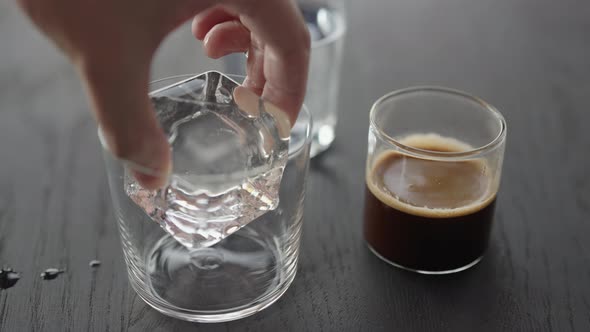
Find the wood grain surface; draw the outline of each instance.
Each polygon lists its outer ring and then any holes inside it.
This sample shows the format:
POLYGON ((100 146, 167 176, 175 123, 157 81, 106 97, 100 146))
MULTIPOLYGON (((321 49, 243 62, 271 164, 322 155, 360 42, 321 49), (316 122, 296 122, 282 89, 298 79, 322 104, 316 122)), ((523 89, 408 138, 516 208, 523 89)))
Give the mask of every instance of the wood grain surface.
MULTIPOLYGON (((225 324, 193 324, 169 318, 151 309, 129 288, 93 120, 83 90, 67 60, 26 21, 11 0, 0 2, 0 265, 9 265, 22 274, 22 279, 12 288, 0 292, 0 331, 461 331, 590 331, 590 2, 586 0, 379 0, 348 1, 348 22, 340 102, 340 119, 333 148, 313 161, 307 195, 300 267, 293 285, 277 303, 255 316, 225 324), (419 276, 390 267, 371 254, 365 246, 361 234, 364 170, 369 109, 373 101, 388 91, 416 84, 437 84, 462 89, 483 97, 502 111, 509 126, 503 179, 491 247, 481 264, 463 273, 444 277, 419 276), (48 266, 68 269, 55 280, 43 281, 38 275, 48 266), (87 264, 94 259, 102 260, 102 265, 92 270, 87 264)), ((221 67, 219 62, 207 60, 185 26, 164 44, 154 64, 154 78, 221 67)))

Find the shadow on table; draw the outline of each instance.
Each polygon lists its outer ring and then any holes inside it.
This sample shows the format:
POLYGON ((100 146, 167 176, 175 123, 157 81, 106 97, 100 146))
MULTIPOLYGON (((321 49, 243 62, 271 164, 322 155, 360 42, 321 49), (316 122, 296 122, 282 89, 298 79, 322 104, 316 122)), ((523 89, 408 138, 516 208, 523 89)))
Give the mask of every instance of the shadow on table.
POLYGON ((364 265, 375 277, 374 283, 378 285, 390 284, 391 286, 381 290, 386 292, 388 298, 396 298, 399 307, 398 319, 413 320, 417 321, 422 320, 446 330, 457 330, 481 328, 498 331, 509 330, 511 326, 520 326, 516 322, 526 318, 527 308, 523 306, 524 301, 518 297, 520 292, 510 287, 515 283, 510 282, 512 272, 502 254, 502 250, 493 240, 489 249, 480 263, 465 271, 447 275, 424 275, 400 269, 384 263, 367 249, 365 255, 366 261, 364 265))

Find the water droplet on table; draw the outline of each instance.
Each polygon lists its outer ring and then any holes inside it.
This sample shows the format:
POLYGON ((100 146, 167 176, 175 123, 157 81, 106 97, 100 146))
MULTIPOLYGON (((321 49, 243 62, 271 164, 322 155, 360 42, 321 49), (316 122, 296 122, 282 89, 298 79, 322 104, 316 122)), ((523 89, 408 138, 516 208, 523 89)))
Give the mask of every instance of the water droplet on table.
POLYGON ((40 274, 40 277, 44 280, 52 280, 56 278, 57 278, 58 275, 63 273, 66 271, 62 269, 61 270, 56 268, 49 268, 40 274))
POLYGON ((101 265, 101 261, 97 260, 92 260, 91 262, 90 260, 89 266, 92 267, 97 267, 101 265))
POLYGON ((7 289, 13 287, 18 281, 21 277, 20 273, 14 272, 12 268, 7 267, 3 267, 5 268, 0 269, 0 290, 7 289))

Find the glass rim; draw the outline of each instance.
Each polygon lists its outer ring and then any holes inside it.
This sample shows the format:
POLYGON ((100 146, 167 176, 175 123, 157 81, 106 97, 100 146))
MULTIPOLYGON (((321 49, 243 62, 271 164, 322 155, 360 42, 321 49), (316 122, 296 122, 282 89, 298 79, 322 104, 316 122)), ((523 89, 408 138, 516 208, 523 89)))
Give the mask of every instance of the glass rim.
POLYGON ((396 90, 388 93, 377 99, 370 109, 370 129, 384 141, 405 153, 417 157, 427 157, 437 160, 460 160, 473 158, 486 153, 501 145, 504 141, 506 136, 507 126, 506 122, 502 114, 493 106, 485 101, 481 98, 460 90, 446 87, 431 85, 421 85, 396 90), (403 95, 415 92, 436 92, 460 97, 474 102, 487 111, 492 113, 499 124, 500 128, 496 136, 486 144, 463 152, 444 152, 434 151, 412 147, 402 143, 382 130, 376 120, 376 115, 385 102, 403 95))
MULTIPOLYGON (((312 136, 311 134, 311 130, 313 123, 313 119, 311 113, 305 105, 302 105, 300 112, 307 116, 307 121, 305 121, 306 128, 305 131, 305 139, 303 143, 294 150, 289 150, 288 155, 289 159, 293 156, 297 154, 307 146, 311 143, 312 136)), ((155 79, 149 82, 150 86, 154 84, 169 80, 176 79, 191 78, 204 73, 196 73, 194 74, 182 74, 176 75, 155 79)), ((100 143, 103 149, 111 153, 106 143, 102 130, 102 128, 98 125, 98 134, 100 143)), ((241 75, 231 74, 223 74, 233 79, 236 78, 245 79, 245 76, 241 75)), ((164 88, 166 88, 162 87, 157 89, 153 91, 149 91, 148 95, 154 92, 164 88)), ((207 101, 202 103, 208 103, 207 101)), ((299 121, 299 115, 297 119, 299 121)))

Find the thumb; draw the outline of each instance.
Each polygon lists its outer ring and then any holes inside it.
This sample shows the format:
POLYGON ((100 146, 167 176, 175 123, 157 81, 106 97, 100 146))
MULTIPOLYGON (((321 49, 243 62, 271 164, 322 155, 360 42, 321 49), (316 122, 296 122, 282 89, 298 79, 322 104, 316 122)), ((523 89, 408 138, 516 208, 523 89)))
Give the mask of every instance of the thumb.
POLYGON ((119 53, 113 60, 103 58, 96 62, 87 61, 79 66, 86 88, 91 100, 93 111, 99 123, 104 140, 111 152, 129 166, 140 185, 147 189, 156 189, 166 184, 167 176, 171 169, 171 154, 168 142, 155 116, 152 105, 148 97, 149 71, 151 57, 147 56, 143 59, 119 53))

